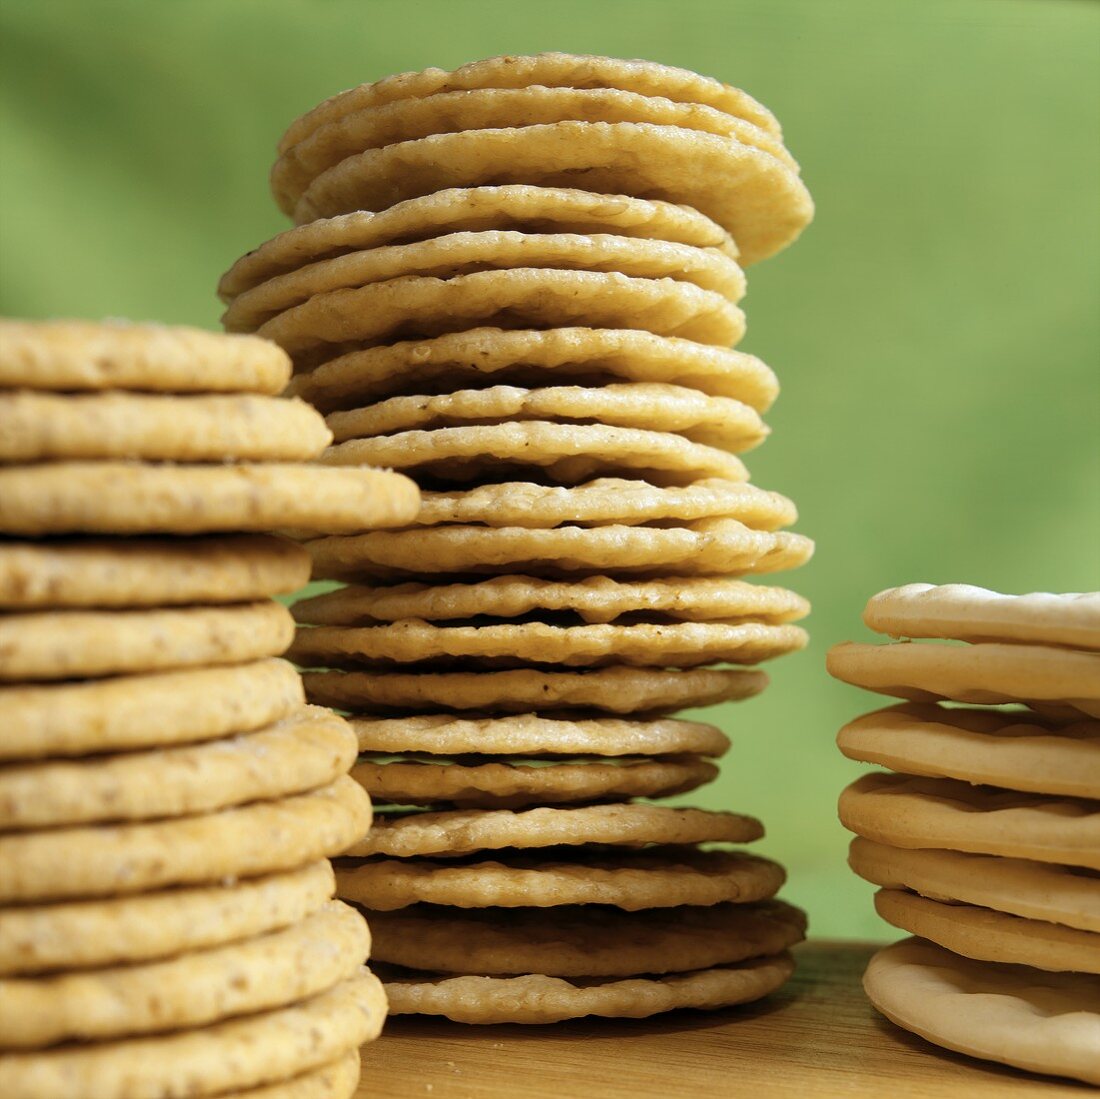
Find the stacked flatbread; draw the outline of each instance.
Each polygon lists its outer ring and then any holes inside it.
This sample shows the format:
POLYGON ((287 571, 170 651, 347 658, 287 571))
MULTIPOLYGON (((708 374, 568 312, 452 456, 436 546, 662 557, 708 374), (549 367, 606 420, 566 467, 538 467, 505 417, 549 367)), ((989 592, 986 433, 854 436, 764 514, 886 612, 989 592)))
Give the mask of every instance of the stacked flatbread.
POLYGON ((370 799, 346 773, 356 753, 355 737, 341 717, 305 703, 298 673, 280 657, 293 636, 292 617, 272 596, 297 590, 308 578, 309 556, 293 542, 261 532, 284 526, 347 531, 408 519, 417 512, 417 488, 398 474, 308 466, 330 437, 318 413, 301 402, 277 398, 291 370, 284 353, 267 341, 149 325, 0 322, 0 775, 0 1095, 73 1097, 276 1095, 349 1096, 357 1084, 358 1046, 377 1034, 386 1010, 381 985, 363 966, 370 937, 359 913, 332 898, 335 880, 328 860, 370 826, 370 799))
POLYGON ((970 586, 913 584, 872 597, 863 616, 868 627, 896 638, 925 639, 884 645, 840 644, 829 653, 828 668, 839 679, 908 702, 865 715, 841 729, 837 742, 845 755, 891 769, 857 779, 840 797, 840 820, 858 836, 851 845, 850 864, 859 875, 880 886, 875 907, 887 921, 917 936, 879 952, 866 972, 865 987, 876 1006, 892 1020, 940 1045, 1020 1067, 1100 1083, 1100 706, 1100 593, 1008 596, 970 586))
POLYGON ((302 627, 292 653, 308 672, 307 696, 350 712, 362 757, 353 774, 385 808, 338 869, 338 893, 368 909, 393 1012, 427 1012, 469 1022, 545 1022, 587 1014, 643 1016, 677 1007, 717 1007, 760 997, 786 980, 805 917, 774 897, 785 876, 778 864, 730 847, 762 836, 760 823, 742 815, 648 804, 710 782, 729 741, 715 727, 668 716, 678 709, 753 696, 767 679, 749 666, 804 646, 806 602, 792 591, 738 579, 795 567, 810 557, 812 542, 782 529, 796 518, 790 500, 751 485, 738 453, 761 443, 778 383, 763 362, 730 348, 744 333, 742 265, 778 251, 808 223, 813 207, 773 115, 738 89, 654 63, 547 54, 397 76, 342 93, 292 124, 271 177, 278 203, 300 224, 241 259, 221 281, 228 329, 265 334, 290 352, 296 371, 290 389, 323 409, 336 440, 323 459, 332 468, 365 461, 406 471, 423 489, 423 510, 407 529, 308 541, 315 576, 349 583, 296 606, 302 627))

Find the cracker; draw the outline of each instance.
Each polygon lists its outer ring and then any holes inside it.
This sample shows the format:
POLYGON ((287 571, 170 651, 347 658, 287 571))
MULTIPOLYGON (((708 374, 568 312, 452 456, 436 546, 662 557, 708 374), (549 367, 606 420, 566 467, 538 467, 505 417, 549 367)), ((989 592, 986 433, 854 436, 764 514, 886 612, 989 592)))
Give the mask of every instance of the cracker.
POLYGON ((65 1041, 101 1039, 208 1025, 233 1016, 279 1008, 325 991, 356 973, 370 949, 370 937, 363 919, 351 907, 333 900, 293 925, 254 938, 152 962, 43 977, 6 977, 0 1005, 0 1024, 7 1049, 37 1048, 65 1041))
POLYGON ((863 716, 841 728, 836 742, 846 756, 908 774, 948 778, 1030 792, 1093 798, 1100 789, 1100 721, 1079 721, 1066 725, 1044 722, 1036 715, 1025 712, 1000 712, 913 703, 884 709, 863 716))
POLYGON ((263 461, 309 460, 318 456, 331 439, 331 434, 315 410, 299 400, 252 395, 198 396, 122 393, 63 394, 17 391, 0 394, 0 462, 91 459, 134 459, 215 462, 230 460, 263 461))
POLYGON ((840 820, 848 829, 877 843, 906 848, 938 848, 1100 869, 1100 806, 1095 801, 1051 797, 972 786, 956 781, 874 773, 863 776, 843 790, 839 802, 840 820))
POLYGON ((29 612, 0 616, 0 681, 64 679, 242 662, 282 654, 293 638, 293 619, 281 604, 269 600, 229 606, 126 610, 66 610, 29 612))
POLYGON ((262 324, 258 334, 284 347, 300 369, 335 357, 357 346, 367 347, 415 336, 423 338, 494 323, 515 327, 589 326, 599 328, 635 327, 650 332, 724 346, 735 345, 745 332, 744 314, 720 294, 672 279, 636 278, 612 272, 525 268, 482 271, 446 279, 411 275, 361 287, 320 294, 262 324))
POLYGON ((132 821, 206 813, 236 805, 300 793, 326 785, 348 771, 356 756, 355 740, 345 721, 330 711, 317 707, 305 707, 277 723, 244 735, 188 746, 92 757, 79 760, 9 764, 0 770, 0 830, 18 830, 109 821, 132 821))
POLYGON ((0 759, 37 759, 193 743, 251 731, 287 716, 305 701, 301 681, 293 666, 278 658, 239 665, 120 677, 97 681, 62 683, 39 686, 0 686, 0 706, 6 721, 4 736, 0 738, 0 759))
POLYGON ((1021 917, 1095 933, 1100 931, 1100 881, 1093 875, 1072 868, 1017 859, 937 850, 911 850, 884 846, 857 836, 850 845, 849 866, 864 879, 892 890, 906 889, 932 900, 969 905, 1021 917))
POLYGON ((322 469, 314 465, 270 463, 215 466, 180 466, 105 462, 61 462, 31 467, 0 469, 0 533, 35 536, 58 533, 135 534, 190 534, 225 531, 260 531, 295 528, 319 532, 350 532, 407 522, 417 514, 418 498, 416 486, 406 478, 385 471, 361 469, 322 469))
POLYGON ((350 856, 386 855, 403 858, 414 856, 454 856, 502 848, 536 848, 592 844, 637 846, 647 844, 691 844, 703 842, 751 842, 763 836, 763 827, 757 819, 736 813, 658 806, 642 802, 563 808, 535 808, 520 810, 444 810, 433 812, 387 813, 376 815, 369 832, 345 851, 350 856))
POLYGON ((702 248, 716 248, 736 260, 737 249, 726 230, 691 208, 623 195, 606 195, 569 188, 546 188, 521 184, 463 189, 448 189, 400 203, 379 212, 356 211, 330 219, 320 219, 282 232, 239 259, 219 281, 218 296, 228 304, 238 296, 270 280, 303 267, 357 251, 432 238, 447 233, 499 230, 546 233, 613 234, 632 238, 666 241, 702 248))
POLYGON ((1100 716, 1100 652, 1075 651, 1025 644, 983 643, 961 645, 904 643, 881 645, 846 643, 832 647, 827 657, 827 669, 835 677, 869 690, 921 702, 945 699, 968 703, 995 704, 1029 701, 1067 703, 1092 716, 1100 716))
POLYGON ((592 711, 633 715, 661 713, 752 697, 765 689, 769 678, 760 670, 699 668, 678 670, 616 666, 576 671, 549 671, 542 669, 439 673, 403 673, 389 670, 385 676, 364 672, 307 672, 301 677, 310 700, 349 710, 478 711, 512 714, 529 712, 592 711))
POLYGON ((340 852, 366 832, 371 822, 369 799, 361 787, 345 775, 328 786, 307 793, 191 817, 133 824, 80 826, 5 836, 0 859, 0 901, 9 902, 59 900, 128 894, 175 885, 209 883, 291 869, 340 852))
POLYGON ((0 908, 0 975, 95 968, 142 962, 246 939, 291 925, 318 909, 331 897, 336 887, 330 862, 322 859, 295 869, 217 885, 174 889, 91 901, 76 901, 39 905, 19 905, 0 908))
POLYGON ((274 395, 281 392, 290 376, 290 363, 281 348, 254 337, 229 336, 196 329, 116 321, 92 322, 64 320, 40 322, 0 320, 0 386, 69 391, 116 389, 188 393, 256 393, 274 395))
POLYGON ((1100 974, 1100 934, 954 902, 948 904, 896 889, 881 889, 875 895, 876 912, 889 923, 941 945, 955 953, 980 960, 1028 966, 1047 971, 1100 974))
POLYGON ((296 224, 357 210, 379 210, 402 200, 447 188, 527 182, 545 186, 581 186, 593 192, 634 194, 692 206, 727 229, 737 244, 744 266, 766 258, 791 244, 813 217, 813 201, 796 171, 787 163, 736 138, 652 123, 563 121, 545 124, 432 135, 354 154, 315 178, 295 205, 293 216, 296 224))
POLYGON ((360 1081, 360 1057, 358 1049, 353 1049, 328 1064, 295 1076, 289 1079, 234 1093, 234 1099, 352 1099, 360 1081))
POLYGON ((43 1051, 6 1053, 0 1060, 0 1094, 33 1095, 38 1099, 72 1099, 74 1092, 102 1099, 193 1099, 281 1081, 330 1063, 378 1035, 386 1015, 386 999, 381 983, 366 969, 304 1002, 195 1029, 104 1043, 74 1043, 43 1051))
POLYGON ((765 573, 798 567, 812 556, 813 542, 794 533, 756 531, 733 519, 712 519, 672 529, 613 525, 592 528, 569 526, 547 530, 514 527, 488 528, 470 525, 400 531, 380 531, 358 536, 320 538, 307 543, 317 578, 399 581, 425 577, 435 581, 451 576, 476 576, 488 573, 521 572, 536 576, 574 579, 586 575, 641 576, 672 572, 687 575, 765 573))
POLYGON ((566 859, 559 853, 494 852, 492 856, 466 860, 384 859, 337 863, 337 895, 376 911, 393 911, 419 902, 465 909, 551 907, 566 905, 609 905, 626 911, 683 906, 707 906, 724 902, 748 903, 772 898, 785 881, 785 871, 778 863, 737 851, 708 850, 681 847, 639 851, 626 849, 610 854, 578 849, 566 859))
POLYGON ((347 408, 399 392, 450 392, 461 387, 475 387, 486 381, 536 387, 545 384, 599 385, 612 381, 668 383, 742 401, 760 412, 767 411, 779 392, 775 375, 761 360, 740 351, 634 329, 564 327, 514 330, 481 327, 424 340, 402 340, 388 345, 352 351, 294 377, 289 389, 323 410, 347 408))
POLYGON ((58 607, 125 607, 248 601, 298 590, 309 581, 310 561, 304 549, 288 540, 264 535, 226 535, 183 539, 57 539, 46 542, 0 542, 0 607, 15 609, 58 607))
POLYGON ((870 628, 894 637, 949 638, 970 642, 1003 641, 1057 645, 1096 650, 1100 648, 1100 592, 1089 593, 1005 595, 972 585, 956 584, 937 586, 926 584, 910 584, 879 593, 870 600, 864 612, 864 621, 870 628))

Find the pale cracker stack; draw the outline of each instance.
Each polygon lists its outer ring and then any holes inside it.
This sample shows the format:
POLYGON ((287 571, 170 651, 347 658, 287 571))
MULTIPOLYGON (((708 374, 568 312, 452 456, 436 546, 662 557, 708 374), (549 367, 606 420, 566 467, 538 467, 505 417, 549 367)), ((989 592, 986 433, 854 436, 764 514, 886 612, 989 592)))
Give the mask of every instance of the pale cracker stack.
POLYGON ((296 371, 289 390, 322 408, 336 439, 323 461, 393 466, 415 478, 424 492, 420 518, 405 530, 308 541, 316 577, 351 583, 296 605, 302 628, 292 654, 308 672, 307 697, 350 712, 362 756, 352 775, 386 808, 337 869, 339 895, 368 909, 392 1012, 437 1014, 472 1023, 540 1023, 584 1015, 645 1016, 678 1007, 718 1007, 755 999, 784 983, 793 968, 787 949, 804 935, 803 913, 773 898, 785 878, 778 864, 728 847, 761 837, 761 824, 740 814, 669 808, 639 800, 681 794, 712 780, 729 742, 717 728, 668 716, 678 709, 753 696, 768 680, 749 666, 805 645, 806 601, 791 591, 738 580, 803 564, 813 543, 783 530, 797 517, 790 500, 752 486, 738 454, 762 442, 777 379, 760 360, 731 348, 743 335, 744 266, 788 245, 812 217, 812 204, 772 114, 741 91, 692 73, 645 62, 546 53, 396 76, 334 96, 290 126, 271 177, 278 204, 299 224, 239 260, 220 282, 227 329, 265 334, 290 352, 296 371))
POLYGON ((397 474, 309 465, 331 438, 319 414, 303 402, 278 398, 291 372, 285 353, 265 340, 185 329, 115 323, 1 321, 0 326, 0 879, 0 1095, 17 1099, 161 1099, 172 1096, 350 1096, 358 1083, 358 1045, 376 1036, 386 1013, 383 987, 363 965, 371 940, 361 915, 335 899, 331 857, 370 827, 370 798, 346 773, 355 757, 355 738, 343 718, 305 702, 299 675, 281 656, 293 636, 292 618, 272 596, 297 590, 309 577, 309 555, 293 542, 265 533, 283 526, 346 532, 410 520, 418 508, 416 485, 397 474))
POLYGON ((868 627, 894 638, 916 639, 881 645, 844 643, 828 655, 829 672, 848 683, 908 701, 861 717, 841 729, 837 741, 844 755, 890 769, 861 777, 840 795, 840 819, 855 834, 848 861, 856 873, 879 886, 875 906, 884 919, 915 936, 880 951, 871 962, 863 982, 873 1004, 891 1020, 941 1046, 1016 1067, 1100 1083, 1100 593, 1008 596, 966 585, 912 584, 873 596, 863 615, 868 627))

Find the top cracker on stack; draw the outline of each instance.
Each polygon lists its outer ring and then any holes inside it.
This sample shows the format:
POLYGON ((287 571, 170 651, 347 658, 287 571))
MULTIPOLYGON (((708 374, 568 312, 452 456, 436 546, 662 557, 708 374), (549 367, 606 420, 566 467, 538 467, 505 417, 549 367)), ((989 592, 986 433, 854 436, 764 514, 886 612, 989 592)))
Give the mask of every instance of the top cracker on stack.
POLYGON ((791 501, 751 485, 739 454, 762 442, 778 383, 762 361, 731 348, 744 334, 743 267, 788 245, 810 219, 813 207, 773 116, 743 92, 695 74, 645 62, 546 54, 397 76, 336 95, 289 127, 271 178, 278 204, 300 224, 239 260, 221 281, 226 328, 273 338, 295 361, 290 390, 324 410, 335 439, 323 462, 389 465, 415 477, 423 491, 420 516, 404 530, 309 540, 315 576, 352 582, 295 608, 303 627, 292 653, 305 666, 340 669, 306 674, 308 696, 350 710, 363 756, 353 775, 380 801, 419 808, 383 811, 339 872, 341 895, 371 910, 376 959, 395 963, 386 980, 392 1010, 437 1013, 472 1022, 542 1022, 583 1014, 644 1015, 678 1006, 720 1006, 761 996, 790 975, 788 947, 803 935, 802 913, 773 899, 785 875, 769 860, 699 844, 751 842, 763 829, 749 817, 633 802, 688 791, 712 779, 729 741, 715 728, 666 716, 679 708, 754 695, 767 679, 746 666, 803 646, 806 602, 794 593, 737 579, 804 563, 813 543, 783 529, 796 519, 791 501))

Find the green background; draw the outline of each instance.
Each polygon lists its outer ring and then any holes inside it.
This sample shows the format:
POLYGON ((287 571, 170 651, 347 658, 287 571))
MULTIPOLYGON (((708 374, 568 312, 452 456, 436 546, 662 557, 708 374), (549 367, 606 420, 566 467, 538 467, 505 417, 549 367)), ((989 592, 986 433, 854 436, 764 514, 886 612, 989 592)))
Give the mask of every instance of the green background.
POLYGON ((870 893, 844 866, 845 834, 835 821, 835 795, 860 768, 841 759, 832 741, 841 723, 877 704, 872 697, 829 680, 822 662, 831 643, 866 636, 858 616, 867 597, 881 588, 915 580, 973 582, 1008 591, 1096 588, 1100 485, 1097 450, 1100 270, 1100 5, 1052 0, 759 0, 558 0, 552 3, 385 0, 166 0, 129 3, 6 0, 0 7, 0 309, 15 316, 114 316, 216 325, 215 279, 240 253, 285 227, 265 189, 274 142, 291 119, 337 89, 405 69, 448 66, 499 53, 556 49, 642 57, 687 66, 746 88, 777 112, 818 205, 818 218, 795 248, 751 271, 746 347, 774 365, 783 385, 767 445, 748 457, 755 482, 793 496, 819 549, 812 564, 788 580, 814 602, 811 648, 773 666, 773 686, 762 698, 716 713, 735 740, 720 781, 690 800, 759 814, 769 826, 765 849, 790 867, 789 896, 808 907, 817 935, 889 935, 872 911, 870 893))

